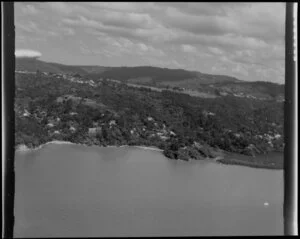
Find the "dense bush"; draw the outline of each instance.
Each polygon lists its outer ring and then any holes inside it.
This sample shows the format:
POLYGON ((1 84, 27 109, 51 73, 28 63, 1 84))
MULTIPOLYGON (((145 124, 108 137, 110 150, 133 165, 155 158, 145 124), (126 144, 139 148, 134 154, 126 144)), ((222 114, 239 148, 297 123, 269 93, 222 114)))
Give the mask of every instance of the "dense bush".
MULTIPOLYGON (((228 151, 248 154, 252 154, 247 147, 252 144, 259 148, 262 153, 271 149, 265 137, 258 139, 257 135, 271 134, 272 135, 279 134, 283 135, 283 104, 275 101, 265 101, 228 96, 209 99, 192 97, 185 94, 166 91, 158 92, 147 89, 141 89, 130 87, 125 84, 118 84, 107 82, 96 87, 92 87, 86 84, 77 84, 64 79, 50 76, 26 74, 19 74, 16 79, 16 107, 21 112, 16 112, 16 144, 38 145, 52 139, 57 138, 74 142, 87 142, 102 145, 118 144, 141 145, 154 145, 165 150, 165 155, 171 158, 192 158, 201 155, 201 151, 192 150, 185 152, 180 149, 192 145, 195 141, 228 151), (67 94, 94 100, 103 106, 97 108, 88 106, 81 101, 70 100, 60 103, 56 102, 56 98, 67 94), (159 136, 149 137, 162 129, 163 123, 168 131, 173 131, 176 135, 162 141, 159 136), (94 127, 95 121, 101 125, 102 131, 93 137, 88 134, 88 128, 94 127), (51 129, 47 128, 47 123, 56 119, 58 116, 61 120, 51 129), (21 115, 25 108, 32 114, 28 118, 21 115), (111 127, 108 122, 115 119, 116 125, 111 127), (76 125, 76 132, 71 132, 69 128, 76 125), (60 130, 60 135, 54 135, 53 130, 60 130), (153 117, 153 121, 146 120, 148 116, 153 117), (78 115, 69 115, 75 111, 78 115), (43 116, 41 112, 46 112, 43 116), (135 133, 130 132, 135 129, 135 133)), ((283 142, 279 140, 275 140, 271 150, 283 150, 283 142)))

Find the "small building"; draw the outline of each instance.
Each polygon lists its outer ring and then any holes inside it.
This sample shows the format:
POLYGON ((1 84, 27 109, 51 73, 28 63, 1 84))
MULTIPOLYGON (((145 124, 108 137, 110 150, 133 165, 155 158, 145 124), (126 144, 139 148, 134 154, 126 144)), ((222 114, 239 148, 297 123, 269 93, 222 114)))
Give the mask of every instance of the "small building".
POLYGON ((168 137, 163 135, 159 137, 164 141, 170 138, 168 137))
POLYGON ((69 128, 70 131, 75 132, 76 130, 76 128, 72 126, 69 128))
POLYGON ((148 122, 149 121, 153 121, 154 119, 151 117, 147 117, 148 122))
POLYGON ((27 117, 31 115, 25 108, 25 113, 24 111, 23 116, 27 117))
POLYGON ((97 128, 95 127, 93 128, 89 128, 88 130, 88 134, 92 136, 92 135, 96 135, 97 131, 97 128))
POLYGON ((58 130, 54 131, 54 134, 60 134, 60 131, 56 131, 58 130))
POLYGON ((52 128, 53 126, 54 128, 54 124, 52 123, 48 123, 47 126, 48 127, 52 128))
POLYGON ((215 113, 204 110, 202 113, 203 115, 208 116, 208 115, 213 116, 215 115, 215 113))
POLYGON ((229 94, 226 92, 220 92, 220 95, 223 96, 227 96, 229 94))
POLYGON ((98 134, 96 133, 101 133, 102 132, 102 128, 100 127, 92 127, 94 128, 89 128, 88 130, 88 134, 91 136, 95 136, 98 134))
POLYGON ((282 138, 281 137, 281 135, 279 134, 277 134, 273 137, 276 139, 282 138))
POLYGON ((116 121, 115 120, 111 120, 109 123, 110 126, 115 125, 116 125, 116 121))

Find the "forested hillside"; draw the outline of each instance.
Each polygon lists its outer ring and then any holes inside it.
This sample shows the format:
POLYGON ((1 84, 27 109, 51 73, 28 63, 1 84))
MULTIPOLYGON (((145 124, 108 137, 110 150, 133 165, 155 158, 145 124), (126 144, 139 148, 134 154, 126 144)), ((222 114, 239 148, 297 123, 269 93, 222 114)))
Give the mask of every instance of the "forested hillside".
MULTIPOLYGON (((283 150, 283 103, 272 100, 267 101, 229 96, 222 96, 212 99, 200 98, 164 90, 160 92, 154 91, 144 88, 134 88, 125 84, 104 80, 95 83, 88 78, 74 83, 74 77, 63 77, 63 75, 50 75, 41 73, 33 74, 22 74, 16 73, 16 97, 15 101, 16 123, 16 145, 24 144, 30 147, 34 147, 54 139, 70 141, 77 143, 104 145, 147 145, 156 146, 164 150, 165 155, 170 158, 187 160, 191 158, 197 159, 221 157, 227 152, 231 152, 253 156, 270 152, 283 150)), ((267 162, 260 166, 277 167, 282 167, 282 162, 267 162)))
POLYGON ((114 67, 92 66, 73 66, 54 63, 49 63, 34 59, 24 59, 16 58, 16 71, 26 72, 34 72, 38 71, 43 72, 65 74, 74 74, 82 76, 85 79, 90 79, 96 81, 106 79, 150 87, 156 87, 160 89, 173 89, 194 96, 199 96, 212 98, 220 96, 234 96, 242 98, 248 98, 264 100, 271 100, 284 101, 284 85, 277 84, 269 82, 260 82, 256 81, 250 82, 242 81, 231 76, 207 74, 195 71, 189 71, 181 69, 171 69, 147 66, 131 67, 114 67))

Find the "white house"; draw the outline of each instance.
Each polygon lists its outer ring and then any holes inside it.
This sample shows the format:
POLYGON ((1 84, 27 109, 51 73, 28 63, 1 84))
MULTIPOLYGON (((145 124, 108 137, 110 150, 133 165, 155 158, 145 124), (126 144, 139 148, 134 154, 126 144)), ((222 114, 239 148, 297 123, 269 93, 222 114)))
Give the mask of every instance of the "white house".
POLYGON ((23 116, 27 117, 31 115, 25 108, 25 113, 24 111, 23 116))
POLYGON ((281 137, 281 135, 279 134, 277 134, 273 137, 276 139, 282 138, 281 137))
POLYGON ((153 121, 153 118, 151 117, 147 117, 148 122, 149 121, 153 121))
POLYGON ((47 126, 51 128, 55 126, 54 125, 53 123, 48 123, 47 126))
POLYGON ((68 129, 70 129, 70 131, 75 132, 76 130, 76 128, 72 126, 68 129))
POLYGON ((115 125, 116 125, 116 121, 115 120, 111 120, 109 123, 110 126, 115 125))
POLYGON ((96 134, 101 132, 102 130, 102 128, 100 127, 92 127, 94 128, 89 128, 88 130, 88 134, 91 136, 95 136, 96 134))

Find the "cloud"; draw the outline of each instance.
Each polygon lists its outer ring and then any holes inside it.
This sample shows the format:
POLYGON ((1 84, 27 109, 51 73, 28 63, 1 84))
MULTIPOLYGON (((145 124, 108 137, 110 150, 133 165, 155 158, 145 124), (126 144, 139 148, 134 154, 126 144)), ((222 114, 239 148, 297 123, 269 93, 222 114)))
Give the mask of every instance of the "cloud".
POLYGON ((268 3, 200 2, 98 2, 33 2, 29 3, 15 2, 16 47, 22 49, 32 49, 37 42, 44 55, 48 60, 72 63, 82 61, 86 64, 123 65, 146 64, 188 69, 211 73, 216 72, 221 74, 234 75, 239 78, 248 80, 261 79, 276 81, 282 80, 284 73, 284 41, 285 3, 268 3))
POLYGON ((185 44, 184 44, 180 46, 182 47, 181 48, 183 52, 190 53, 195 53, 197 49, 193 46, 185 44))
POLYGON ((43 55, 39 52, 34 50, 26 49, 16 49, 15 54, 16 58, 38 58, 42 56, 43 55))
POLYGON ((36 9, 36 7, 34 6, 29 4, 23 7, 25 8, 22 8, 22 12, 25 14, 36 14, 40 12, 36 9))
POLYGON ((241 64, 236 64, 234 68, 233 67, 232 72, 237 73, 239 73, 245 76, 248 76, 249 74, 248 70, 241 64))
POLYGON ((181 31, 188 32, 196 35, 201 34, 216 36, 222 36, 227 34, 231 34, 237 36, 257 38, 269 42, 280 41, 284 40, 284 26, 285 8, 284 3, 218 3, 174 3, 166 7, 166 14, 160 16, 160 18, 164 23, 181 31))
POLYGON ((62 2, 48 2, 47 5, 49 7, 53 10, 59 13, 64 14, 69 14, 73 12, 73 10, 74 6, 77 6, 75 5, 70 5, 66 3, 62 2))
POLYGON ((15 24, 18 31, 18 29, 20 29, 26 32, 31 33, 36 33, 40 32, 40 29, 39 29, 37 24, 35 22, 31 21, 27 22, 27 24, 21 23, 19 23, 19 22, 15 24))
POLYGON ((168 7, 166 11, 166 17, 164 20, 168 25, 184 31, 190 32, 196 34, 220 35, 230 32, 237 31, 238 26, 236 21, 234 19, 222 16, 193 15, 189 14, 182 13, 178 8, 168 7))
POLYGON ((216 55, 220 55, 224 54, 224 51, 223 51, 216 47, 208 47, 208 50, 212 53, 216 55))

